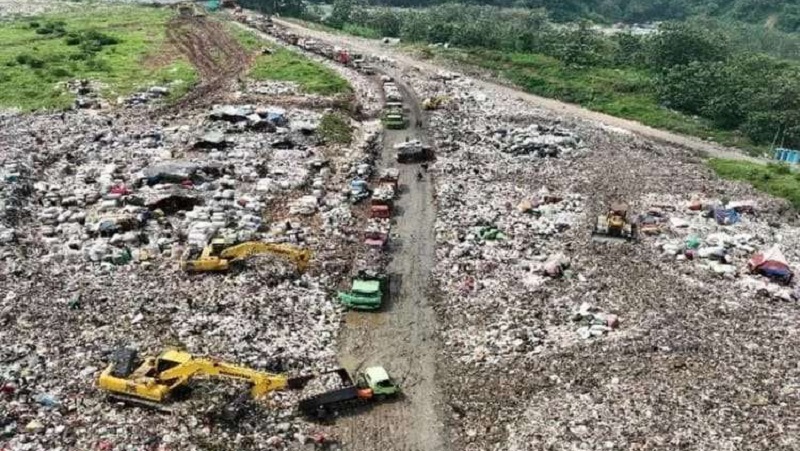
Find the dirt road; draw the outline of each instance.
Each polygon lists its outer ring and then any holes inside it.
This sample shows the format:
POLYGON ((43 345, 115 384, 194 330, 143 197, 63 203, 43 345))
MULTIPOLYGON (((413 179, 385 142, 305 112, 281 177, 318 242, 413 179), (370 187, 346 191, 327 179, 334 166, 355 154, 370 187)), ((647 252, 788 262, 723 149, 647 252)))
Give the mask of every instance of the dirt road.
POLYGON ((167 29, 168 42, 187 58, 197 68, 202 81, 174 107, 182 108, 199 103, 208 104, 214 101, 216 93, 220 92, 225 87, 235 82, 238 76, 246 71, 250 64, 250 55, 225 28, 222 22, 203 16, 177 16, 169 22, 167 29))
MULTIPOLYGON (((479 88, 507 95, 513 95, 536 106, 563 116, 594 122, 622 129, 658 141, 686 148, 711 157, 736 159, 762 163, 762 160, 745 155, 740 151, 691 137, 653 128, 634 121, 620 118, 589 110, 573 104, 525 93, 515 88, 504 85, 493 80, 475 79, 479 88)), ((279 19, 273 19, 275 23, 294 30, 299 34, 334 43, 354 49, 364 53, 389 56, 402 66, 417 67, 428 72, 435 73, 440 72, 443 68, 429 62, 418 60, 399 50, 376 40, 361 38, 305 28, 295 23, 279 19)))
POLYGON ((348 450, 368 450, 429 451, 446 449, 443 425, 439 411, 441 398, 436 383, 436 365, 437 343, 435 313, 429 300, 430 271, 434 264, 434 231, 435 209, 432 180, 418 165, 396 165, 392 146, 407 139, 424 139, 424 132, 415 125, 420 115, 418 101, 408 87, 397 82, 411 111, 409 128, 405 130, 386 130, 381 165, 400 167, 401 196, 397 202, 397 212, 392 229, 392 261, 388 269, 391 277, 390 298, 382 312, 349 312, 340 342, 340 357, 344 365, 351 368, 359 366, 384 365, 398 380, 402 386, 405 397, 394 402, 376 406, 368 415, 360 415, 341 419, 337 424, 338 432, 348 450), (421 181, 417 180, 418 171, 425 175, 421 181))

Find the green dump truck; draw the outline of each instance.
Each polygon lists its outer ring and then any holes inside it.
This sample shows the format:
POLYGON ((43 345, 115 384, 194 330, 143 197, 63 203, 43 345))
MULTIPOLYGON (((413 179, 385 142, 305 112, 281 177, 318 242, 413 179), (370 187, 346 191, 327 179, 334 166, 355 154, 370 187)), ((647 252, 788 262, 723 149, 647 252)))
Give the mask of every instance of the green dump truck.
POLYGON ((408 120, 406 115, 402 108, 391 107, 385 110, 383 114, 382 121, 385 127, 389 129, 404 129, 408 127, 408 120))
POLYGON ((387 277, 380 275, 371 275, 361 274, 352 280, 351 291, 341 291, 337 293, 337 297, 342 304, 349 308, 357 310, 374 310, 381 307, 383 298, 387 291, 387 277))

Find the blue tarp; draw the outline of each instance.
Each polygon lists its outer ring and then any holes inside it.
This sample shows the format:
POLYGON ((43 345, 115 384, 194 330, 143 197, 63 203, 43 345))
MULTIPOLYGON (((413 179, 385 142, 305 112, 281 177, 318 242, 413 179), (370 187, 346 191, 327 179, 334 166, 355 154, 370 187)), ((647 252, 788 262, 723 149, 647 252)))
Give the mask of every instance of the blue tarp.
POLYGON ((714 208, 714 217, 718 224, 723 225, 730 225, 735 224, 739 222, 740 218, 739 214, 733 209, 727 209, 720 207, 714 208))

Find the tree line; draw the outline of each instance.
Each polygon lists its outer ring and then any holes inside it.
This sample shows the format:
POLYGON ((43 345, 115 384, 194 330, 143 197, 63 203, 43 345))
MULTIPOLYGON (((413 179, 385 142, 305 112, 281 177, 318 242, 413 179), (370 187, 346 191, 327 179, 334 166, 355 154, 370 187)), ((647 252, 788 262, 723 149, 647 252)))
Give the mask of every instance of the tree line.
MULTIPOLYGON (((638 4, 636 0, 525 0, 525 8, 505 8, 483 5, 447 3, 426 8, 391 8, 370 6, 363 0, 334 0, 332 12, 324 18, 313 15, 314 8, 305 8, 301 0, 239 0, 245 6, 321 21, 332 27, 371 32, 375 36, 400 37, 404 42, 444 43, 463 48, 480 48, 512 53, 540 54, 555 58, 574 73, 591 68, 607 68, 639 71, 646 74, 644 90, 659 101, 663 107, 710 120, 720 129, 740 131, 756 144, 767 145, 773 143, 800 148, 800 56, 800 36, 767 30, 760 26, 752 26, 709 19, 664 22, 657 33, 642 35, 627 33, 607 34, 584 19, 568 26, 553 22, 550 8, 560 7, 575 11, 600 5, 615 5, 627 10, 638 4)), ((788 7, 785 2, 769 0, 717 0, 714 4, 734 12, 759 17, 781 7, 788 7)), ((697 7, 706 2, 694 0, 646 0, 648 5, 668 4, 675 8, 690 4, 697 7)), ((405 0, 379 0, 392 2, 405 0)))
POLYGON ((720 129, 740 131, 757 144, 781 143, 800 149, 800 66, 795 62, 771 56, 748 48, 752 40, 735 33, 736 28, 710 19, 663 23, 658 32, 646 35, 626 33, 606 34, 585 20, 571 26, 554 24, 544 9, 508 8, 450 3, 422 9, 368 8, 359 0, 335 0, 331 14, 324 20, 327 25, 341 28, 351 25, 374 31, 375 35, 398 37, 407 42, 448 43, 456 47, 493 49, 509 52, 542 54, 556 58, 574 71, 597 67, 641 70, 649 75, 648 90, 667 108, 709 119, 720 129))
MULTIPOLYGON (((800 31, 800 3, 783 0, 465 0, 467 4, 534 9, 546 9, 554 21, 572 21, 588 18, 596 22, 625 22, 629 23, 674 20, 682 20, 696 16, 723 17, 751 23, 764 23, 789 32, 800 31)), ((427 7, 445 3, 449 0, 370 0, 370 4, 384 6, 419 7, 427 7)))

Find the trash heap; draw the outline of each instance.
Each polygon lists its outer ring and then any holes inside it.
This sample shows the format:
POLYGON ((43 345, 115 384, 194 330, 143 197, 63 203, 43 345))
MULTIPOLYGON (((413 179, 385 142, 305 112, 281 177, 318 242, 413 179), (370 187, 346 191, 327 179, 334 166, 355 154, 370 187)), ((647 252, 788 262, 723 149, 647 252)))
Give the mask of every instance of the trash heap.
POLYGON ((688 200, 671 197, 653 198, 648 199, 652 206, 644 216, 646 220, 655 216, 661 217, 660 226, 653 231, 655 245, 661 249, 664 256, 686 264, 694 263, 694 267, 733 281, 749 292, 758 292, 777 299, 792 300, 794 289, 793 268, 800 267, 800 255, 796 254, 791 244, 797 239, 797 231, 793 228, 776 229, 758 214, 758 205, 752 201, 725 201, 703 199, 698 195, 688 200), (789 259, 784 255, 784 250, 789 254, 789 259))
POLYGON ((232 424, 219 415, 219 406, 248 390, 243 384, 201 380, 189 400, 172 404, 175 415, 163 415, 111 404, 93 384, 120 345, 138 349, 142 356, 155 355, 170 346, 180 346, 199 356, 208 356, 265 371, 305 374, 335 367, 335 344, 343 311, 329 294, 351 269, 353 244, 361 239, 365 223, 341 191, 353 170, 369 178, 379 137, 374 124, 355 129, 354 145, 342 148, 324 145, 315 130, 323 111, 265 105, 228 105, 176 112, 164 117, 149 116, 158 105, 137 101, 123 113, 75 110, 57 114, 0 114, 0 277, 10 289, 0 295, 0 342, 13 344, 0 350, 0 430, 4 446, 17 450, 64 449, 187 449, 237 446, 283 449, 305 441, 309 426, 294 415, 294 400, 303 394, 281 393, 251 404, 246 416, 232 424), (223 274, 185 274, 177 265, 187 248, 201 248, 219 236, 232 243, 253 240, 293 243, 314 252, 310 270, 300 275, 281 258, 268 255, 249 258, 243 268, 223 274))
POLYGON ((559 169, 552 167, 540 167, 524 159, 509 158, 496 146, 497 142, 484 136, 484 129, 514 128, 508 116, 496 113, 503 110, 470 86, 468 79, 452 79, 444 87, 434 82, 437 91, 422 93, 445 96, 455 99, 432 113, 430 128, 436 143, 437 159, 432 168, 437 184, 437 263, 434 276, 442 293, 441 314, 449 319, 442 333, 445 351, 461 362, 477 367, 506 365, 509 361, 528 359, 545 351, 548 346, 548 332, 542 317, 529 314, 528 302, 536 293, 575 275, 570 263, 569 252, 560 240, 584 220, 584 198, 562 185, 559 190, 536 183, 552 172, 554 180, 559 169))
POLYGON ((564 151, 580 148, 580 139, 572 132, 558 126, 548 126, 537 124, 532 124, 524 128, 501 128, 491 131, 489 138, 491 145, 504 152, 517 156, 533 156, 541 158, 550 157, 560 157, 564 151))
MULTIPOLYGON (((373 65, 379 60, 373 55, 364 55, 347 48, 330 44, 313 39, 300 37, 288 29, 271 23, 262 16, 257 14, 236 14, 235 19, 245 25, 263 33, 271 38, 286 44, 293 46, 293 50, 303 54, 313 60, 321 62, 347 79, 356 92, 360 101, 358 106, 366 116, 371 117, 378 114, 382 106, 381 102, 382 94, 372 81, 367 78, 375 74, 373 65)), ((272 92, 272 88, 267 88, 265 92, 272 92)))
POLYGON ((593 337, 598 337, 608 333, 619 326, 619 319, 617 315, 602 312, 596 307, 588 303, 583 303, 574 311, 572 319, 576 323, 581 325, 577 330, 578 335, 583 339, 589 339, 593 337))

